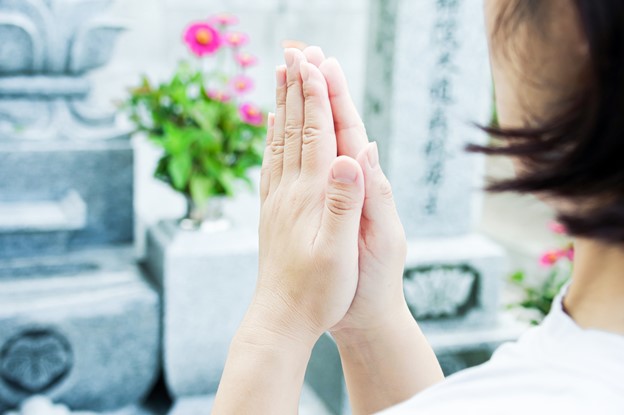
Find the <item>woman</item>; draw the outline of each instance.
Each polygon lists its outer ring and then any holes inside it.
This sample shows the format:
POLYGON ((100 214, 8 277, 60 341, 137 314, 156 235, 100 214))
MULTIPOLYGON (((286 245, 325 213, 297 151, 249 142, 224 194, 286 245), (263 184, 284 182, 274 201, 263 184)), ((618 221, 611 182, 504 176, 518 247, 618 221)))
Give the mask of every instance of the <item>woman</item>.
POLYGON ((533 192, 555 207, 562 221, 577 239, 574 279, 555 303, 546 321, 513 344, 502 346, 488 363, 444 379, 434 354, 407 309, 401 290, 405 240, 389 185, 379 165, 376 146, 369 144, 362 124, 349 97, 344 78, 336 60, 326 59, 317 48, 285 51, 287 67, 277 68, 277 112, 271 118, 261 184, 260 265, 256 296, 232 344, 214 408, 214 414, 295 414, 311 348, 322 333, 330 330, 339 348, 354 414, 367 414, 387 409, 387 414, 523 413, 624 414, 624 156, 624 1, 612 0, 484 0, 500 127, 490 131, 503 139, 504 146, 472 149, 514 157, 518 178, 493 185, 493 189, 533 192))

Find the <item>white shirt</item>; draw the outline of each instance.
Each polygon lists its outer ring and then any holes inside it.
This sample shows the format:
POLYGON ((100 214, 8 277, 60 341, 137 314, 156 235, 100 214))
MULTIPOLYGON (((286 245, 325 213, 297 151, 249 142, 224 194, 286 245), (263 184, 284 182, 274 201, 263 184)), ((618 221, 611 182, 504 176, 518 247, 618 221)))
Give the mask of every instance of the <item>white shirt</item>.
POLYGON ((574 415, 578 414, 607 415, 624 415, 624 336, 596 330, 581 329, 562 309, 563 294, 559 294, 553 305, 552 310, 541 325, 528 331, 517 342, 503 345, 495 353, 490 361, 480 366, 460 372, 403 403, 384 411, 380 415, 422 415, 454 414, 505 415, 510 414, 527 415, 550 414, 574 415))

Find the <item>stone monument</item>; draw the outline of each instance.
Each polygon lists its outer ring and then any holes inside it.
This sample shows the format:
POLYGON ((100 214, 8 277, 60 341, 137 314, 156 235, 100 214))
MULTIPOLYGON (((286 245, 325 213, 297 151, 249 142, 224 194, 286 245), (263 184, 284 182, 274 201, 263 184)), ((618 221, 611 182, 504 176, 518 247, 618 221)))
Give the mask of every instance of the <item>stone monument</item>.
POLYGON ((128 133, 116 127, 113 115, 97 111, 88 99, 91 86, 85 74, 109 61, 115 40, 122 28, 106 20, 103 12, 110 0, 0 0, 0 412, 17 407, 30 396, 42 395, 76 410, 113 410, 139 403, 151 387, 157 375, 159 359, 159 301, 157 293, 142 275, 133 258, 133 154, 128 133))
POLYGON ((463 148, 469 143, 485 143, 488 137, 472 123, 488 124, 493 110, 491 77, 488 57, 482 0, 372 0, 371 34, 365 107, 365 119, 370 137, 379 141, 382 163, 386 168, 408 239, 408 255, 404 279, 406 299, 412 311, 430 340, 447 374, 485 361, 501 342, 514 339, 522 329, 501 315, 498 304, 499 284, 506 271, 505 252, 496 244, 475 232, 475 223, 479 216, 483 182, 484 157, 467 154, 463 148))

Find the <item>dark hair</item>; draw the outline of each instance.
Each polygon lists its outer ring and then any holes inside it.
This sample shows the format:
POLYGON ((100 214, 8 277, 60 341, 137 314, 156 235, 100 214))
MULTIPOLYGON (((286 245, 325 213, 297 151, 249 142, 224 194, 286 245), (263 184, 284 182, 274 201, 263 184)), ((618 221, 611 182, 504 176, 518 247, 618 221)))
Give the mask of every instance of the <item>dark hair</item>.
MULTIPOLYGON (((542 193, 578 204, 579 210, 560 212, 559 219, 572 235, 596 239, 610 243, 624 243, 624 2, 620 0, 571 0, 577 9, 582 30, 587 40, 589 56, 582 83, 572 97, 566 97, 559 112, 547 120, 538 122, 538 127, 507 129, 496 127, 482 127, 490 134, 505 141, 503 146, 468 146, 468 150, 494 155, 505 155, 517 157, 530 168, 516 178, 495 182, 489 185, 488 190, 542 193)), ((515 0, 500 18, 497 26, 513 30, 521 19, 532 18, 531 24, 539 25, 544 23, 544 19, 539 19, 540 10, 546 2, 542 0, 515 0)))

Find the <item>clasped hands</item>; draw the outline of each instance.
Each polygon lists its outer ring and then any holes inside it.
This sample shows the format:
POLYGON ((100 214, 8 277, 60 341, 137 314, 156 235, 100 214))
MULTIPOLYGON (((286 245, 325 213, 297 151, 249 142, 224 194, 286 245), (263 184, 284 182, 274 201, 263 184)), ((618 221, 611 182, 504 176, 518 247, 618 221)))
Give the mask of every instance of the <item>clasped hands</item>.
POLYGON ((363 123, 350 96, 342 69, 335 59, 326 59, 319 47, 310 47, 303 50, 285 49, 285 65, 276 69, 276 113, 270 116, 266 149, 262 168, 259 277, 254 298, 241 329, 266 335, 279 341, 295 341, 311 347, 324 332, 330 331, 338 341, 358 341, 396 317, 408 313, 402 291, 402 278, 406 247, 404 232, 395 208, 390 185, 380 167, 376 143, 369 143, 363 123))

